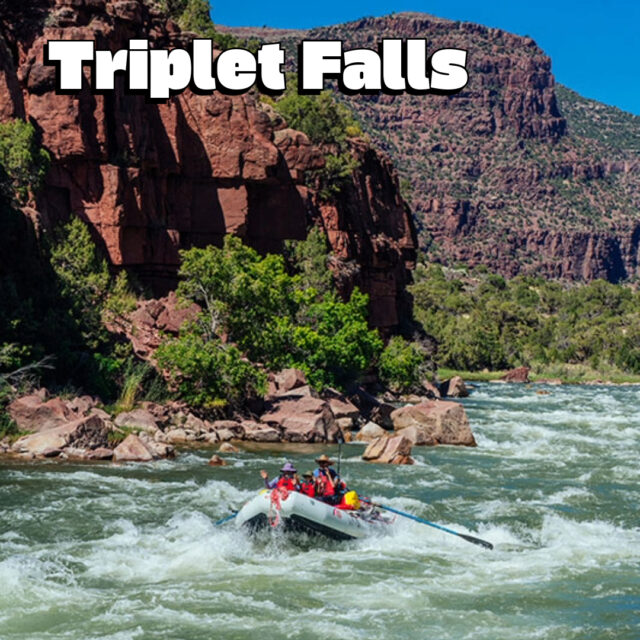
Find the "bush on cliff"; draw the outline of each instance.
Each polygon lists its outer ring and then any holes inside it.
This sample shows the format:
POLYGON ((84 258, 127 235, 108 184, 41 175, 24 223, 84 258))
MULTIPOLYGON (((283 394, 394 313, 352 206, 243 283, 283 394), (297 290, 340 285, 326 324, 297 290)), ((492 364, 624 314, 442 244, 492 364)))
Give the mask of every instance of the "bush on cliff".
MULTIPOLYGON (((183 395, 205 404, 215 399, 233 403, 239 397, 259 388, 261 378, 239 355, 244 353, 248 360, 275 370, 285 367, 298 367, 305 371, 311 384, 319 388, 327 385, 340 386, 358 377, 373 364, 383 346, 378 334, 367 326, 368 297, 356 289, 345 303, 330 288, 323 293, 305 283, 305 276, 300 273, 289 274, 283 256, 269 255, 262 257, 234 236, 227 236, 222 248, 211 247, 183 251, 178 295, 185 300, 199 303, 204 310, 198 321, 184 330, 179 338, 167 341, 159 348, 158 359, 167 370, 183 395), (221 367, 228 384, 220 386, 216 367, 221 367)), ((326 287, 330 280, 322 279, 326 287)))
POLYGON ((219 32, 216 28, 211 18, 211 6, 207 0, 163 0, 163 7, 169 16, 173 18, 184 31, 193 32, 204 38, 212 38, 217 48, 224 50, 235 47, 242 47, 257 52, 258 42, 254 39, 248 40, 241 40, 232 34, 219 32))
POLYGON ((287 89, 282 98, 276 101, 268 100, 287 122, 289 126, 305 133, 314 144, 326 146, 325 164, 323 168, 311 173, 309 177, 312 181, 317 179, 321 198, 327 200, 338 195, 348 182, 351 175, 357 167, 357 162, 350 151, 347 142, 349 138, 364 136, 360 126, 349 109, 337 101, 331 91, 323 91, 317 95, 299 95, 297 88, 297 79, 292 73, 287 80, 287 89))
POLYGON ((20 120, 10 120, 0 123, 0 167, 6 174, 10 186, 19 202, 23 204, 27 202, 30 193, 36 193, 40 187, 49 167, 50 158, 48 152, 38 145, 34 126, 30 123, 20 120))

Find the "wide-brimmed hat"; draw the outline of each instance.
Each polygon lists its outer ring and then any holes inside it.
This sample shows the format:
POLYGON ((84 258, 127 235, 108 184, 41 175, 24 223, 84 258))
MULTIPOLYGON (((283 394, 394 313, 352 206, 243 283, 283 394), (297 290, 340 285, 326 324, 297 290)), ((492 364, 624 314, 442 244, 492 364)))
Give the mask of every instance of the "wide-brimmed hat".
POLYGON ((283 472, 287 472, 296 473, 296 469, 292 463, 288 462, 286 462, 283 466, 280 471, 283 472))
POLYGON ((313 477, 313 473, 312 471, 308 471, 303 474, 303 476, 304 478, 309 477, 313 477))
POLYGON ((315 460, 319 464, 323 463, 327 463, 331 465, 335 462, 329 458, 325 453, 315 460))

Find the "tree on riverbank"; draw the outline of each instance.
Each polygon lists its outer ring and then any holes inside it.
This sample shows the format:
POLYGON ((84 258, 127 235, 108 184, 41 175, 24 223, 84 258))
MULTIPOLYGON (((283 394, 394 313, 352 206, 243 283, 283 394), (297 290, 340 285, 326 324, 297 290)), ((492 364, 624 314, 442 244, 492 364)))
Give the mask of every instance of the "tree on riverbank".
POLYGON ((506 369, 525 364, 542 368, 560 364, 582 364, 595 370, 612 368, 625 373, 640 374, 640 293, 630 286, 618 285, 599 280, 586 284, 570 284, 529 276, 521 276, 507 280, 482 268, 473 271, 446 269, 438 265, 421 265, 416 273, 415 283, 411 289, 414 299, 416 317, 439 342, 439 365, 466 371, 506 369))
MULTIPOLYGON (((270 254, 263 257, 233 236, 226 236, 223 247, 195 248, 182 252, 181 281, 177 291, 182 300, 198 303, 204 309, 197 322, 185 327, 179 337, 165 341, 157 353, 159 364, 166 369, 186 400, 199 406, 224 401, 234 402, 238 391, 248 394, 264 387, 264 377, 256 367, 251 374, 246 363, 257 363, 271 370, 293 367, 302 369, 313 387, 343 386, 374 366, 383 346, 377 331, 367 328, 368 297, 356 289, 346 301, 340 300, 332 284, 323 291, 307 285, 311 280, 328 285, 328 278, 310 276, 308 263, 293 266, 292 273, 282 256, 270 254), (238 381, 238 390, 219 383, 221 376, 238 381), (201 346, 201 355, 197 356, 196 344, 201 346), (200 366, 194 367, 194 356, 200 366)), ((296 255, 305 256, 310 252, 298 251, 296 255)))

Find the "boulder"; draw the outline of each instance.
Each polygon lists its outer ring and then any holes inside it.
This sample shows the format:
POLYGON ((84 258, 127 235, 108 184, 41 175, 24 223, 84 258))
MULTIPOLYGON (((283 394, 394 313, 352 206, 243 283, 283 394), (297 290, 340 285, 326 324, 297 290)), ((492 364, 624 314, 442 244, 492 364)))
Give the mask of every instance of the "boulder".
POLYGON ((174 444, 183 444, 195 441, 196 437, 193 432, 188 432, 184 429, 180 428, 174 428, 176 429, 171 429, 164 434, 164 439, 165 443, 174 444))
POLYGON ((356 440, 362 442, 372 442, 372 441, 385 436, 387 433, 384 429, 377 424, 371 421, 369 421, 362 427, 355 437, 356 440))
POLYGON ((390 464, 413 464, 411 453, 412 443, 402 435, 392 436, 385 435, 373 440, 362 455, 363 459, 370 462, 390 464))
POLYGON ((440 386, 440 390, 442 397, 452 397, 461 398, 468 397, 469 393, 462 378, 459 376, 455 376, 448 380, 442 382, 440 386))
POLYGON ((95 407, 90 410, 90 414, 99 416, 101 418, 106 421, 109 421, 111 418, 110 414, 108 413, 104 410, 100 408, 95 407))
MULTIPOLYGON (((399 397, 398 401, 404 404, 418 404, 428 399, 427 397, 416 395, 418 394, 406 394, 399 397)), ((395 411, 395 406, 394 409, 395 411)))
POLYGON ((346 417, 344 418, 339 418, 335 420, 335 423, 338 429, 339 429, 343 432, 350 430, 354 428, 354 419, 346 417))
POLYGON ((147 410, 143 409, 135 409, 135 410, 118 414, 115 419, 116 426, 121 427, 131 427, 135 429, 149 433, 154 434, 159 428, 154 416, 147 410))
POLYGON ((235 446, 228 442, 223 442, 220 446, 218 450, 219 452, 228 453, 238 453, 239 451, 235 446))
POLYGON ((244 429, 241 422, 234 420, 216 420, 210 424, 218 435, 220 440, 241 439, 244 437, 244 429))
POLYGON ((164 426, 168 423, 170 416, 170 411, 168 406, 153 402, 147 401, 142 403, 142 408, 152 415, 157 425, 162 428, 164 426))
POLYGON ((509 371, 500 379, 503 381, 509 383, 529 383, 529 377, 530 367, 523 366, 509 371))
POLYGON ((423 379, 421 385, 425 391, 425 395, 430 399, 440 398, 441 394, 440 389, 436 385, 429 381, 423 379))
POLYGON ((309 385, 303 385, 289 390, 281 391, 277 389, 267 397, 267 400, 271 399, 292 398, 296 398, 304 396, 310 396, 317 397, 317 393, 313 391, 309 385))
POLYGON ((76 397, 65 403, 68 408, 78 416, 84 416, 90 413, 98 404, 97 400, 87 395, 76 397))
POLYGON ((370 411, 370 420, 376 423, 386 429, 393 429, 393 423, 391 416, 396 407, 387 402, 380 402, 370 411))
POLYGON ((328 403, 334 416, 336 419, 349 418, 352 420, 358 419, 360 415, 358 408, 354 404, 344 397, 332 397, 328 399, 328 403))
POLYGON ((68 446, 72 445, 76 448, 97 448, 106 445, 108 434, 111 430, 108 424, 98 416, 93 415, 86 417, 82 417, 62 425, 22 437, 16 441, 12 447, 12 451, 19 453, 24 453, 37 456, 52 456, 56 450, 61 450, 68 446))
POLYGON ((87 459, 94 460, 111 460, 113 457, 113 449, 105 447, 99 447, 99 448, 89 451, 87 455, 87 459))
POLYGON ((306 377, 303 371, 293 368, 289 368, 281 371, 274 376, 274 381, 278 392, 287 392, 299 387, 305 386, 307 384, 306 377))
POLYGON ((216 431, 215 432, 217 440, 223 442, 229 441, 235 439, 237 439, 233 431, 227 428, 221 428, 216 431))
POLYGON ((211 431, 213 432, 207 433, 202 435, 201 440, 203 442, 207 444, 214 444, 219 443, 220 439, 218 435, 215 431, 211 431))
POLYGON ((306 396, 298 399, 284 399, 270 403, 271 409, 260 417, 261 422, 269 425, 281 431, 285 441, 298 442, 324 442, 335 441, 337 430, 334 417, 329 405, 326 401, 316 398, 306 396))
POLYGON ((244 430, 244 439, 246 440, 258 442, 279 442, 281 439, 281 435, 279 430, 273 427, 250 421, 245 421, 241 424, 244 430))
POLYGON ((461 404, 448 401, 429 401, 414 405, 409 405, 395 410, 391 415, 395 431, 400 431, 413 426, 420 433, 416 437, 416 442, 428 445, 445 444, 471 446, 477 446, 470 428, 467 416, 461 404))
POLYGON ((208 463, 211 466, 226 466, 227 462, 217 454, 214 454, 211 458, 208 463))
MULTIPOLYGON (((156 441, 147 437, 143 442, 154 458, 173 458, 176 456, 174 447, 169 444, 156 441)), ((142 436, 147 434, 139 434, 142 441, 142 436)))
POLYGON ((77 417, 74 413, 58 396, 47 400, 43 400, 43 394, 37 393, 18 398, 8 405, 7 410, 10 416, 21 431, 40 432, 62 426, 77 417))
POLYGON ((129 434, 113 451, 113 462, 134 461, 148 462, 153 460, 154 456, 151 452, 138 436, 134 434, 129 434))
POLYGON ((182 427, 188 432, 193 432, 197 436, 201 434, 209 432, 212 427, 212 423, 206 424, 205 421, 190 413, 189 413, 182 427))

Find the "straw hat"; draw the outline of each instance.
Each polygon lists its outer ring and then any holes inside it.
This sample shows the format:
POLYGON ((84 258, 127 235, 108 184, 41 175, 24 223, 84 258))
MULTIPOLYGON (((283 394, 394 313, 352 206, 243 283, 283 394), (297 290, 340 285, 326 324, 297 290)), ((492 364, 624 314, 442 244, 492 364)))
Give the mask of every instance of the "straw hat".
POLYGON ((325 454, 324 454, 315 460, 318 464, 325 463, 329 463, 327 464, 332 465, 336 462, 332 460, 325 454))

